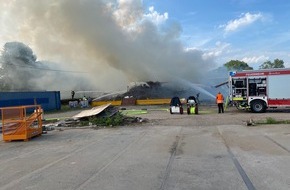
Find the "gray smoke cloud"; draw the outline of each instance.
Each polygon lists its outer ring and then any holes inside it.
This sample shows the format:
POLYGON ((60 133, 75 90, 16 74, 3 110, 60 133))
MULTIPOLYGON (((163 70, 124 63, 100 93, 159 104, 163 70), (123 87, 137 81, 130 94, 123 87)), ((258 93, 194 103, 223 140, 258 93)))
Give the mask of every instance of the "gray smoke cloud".
MULTIPOLYGON (((37 61, 36 62, 37 58, 30 47, 20 42, 7 42, 4 47, 1 53, 0 60, 1 67, 0 68, 0 87, 1 91, 32 91, 47 90, 47 86, 51 87, 54 86, 59 86, 53 88, 57 88, 61 89, 66 86, 67 82, 72 73, 80 73, 71 71, 55 69, 55 68, 59 68, 55 63, 44 61, 37 61), (65 73, 71 73, 69 75, 65 73)), ((86 81, 82 78, 78 76, 73 77, 77 82, 73 83, 77 86, 81 86, 77 89, 81 89, 82 83, 85 84, 86 81)), ((85 87, 87 89, 91 87, 87 84, 85 87)))
POLYGON ((0 61, 1 65, 1 90, 21 90, 34 89, 35 85, 35 81, 33 80, 37 75, 33 72, 31 72, 31 68, 34 68, 36 65, 36 57, 33 52, 29 47, 22 43, 14 42, 10 42, 5 44, 2 52, 0 61))
POLYGON ((38 81, 49 90, 54 89, 70 90, 77 88, 91 88, 110 91, 115 90, 125 89, 128 83, 134 81, 154 81, 169 82, 180 78, 199 84, 203 73, 215 65, 213 60, 203 58, 203 52, 199 50, 185 50, 180 38, 182 28, 177 22, 165 23, 163 27, 159 27, 149 19, 144 18, 145 11, 141 0, 121 0, 117 1, 87 0, 16 0, 12 1, 0 0, 0 8, 3 12, 0 22, 3 36, 2 40, 23 42, 32 49, 40 60, 46 60, 55 64, 44 64, 51 68, 72 71, 77 71, 81 73, 47 72, 38 77, 38 81))

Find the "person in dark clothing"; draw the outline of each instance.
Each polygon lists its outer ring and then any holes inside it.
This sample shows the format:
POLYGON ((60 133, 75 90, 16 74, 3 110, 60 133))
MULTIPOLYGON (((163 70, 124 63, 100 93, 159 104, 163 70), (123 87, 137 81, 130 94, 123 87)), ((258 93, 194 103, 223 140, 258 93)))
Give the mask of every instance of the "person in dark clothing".
POLYGON ((174 97, 171 99, 170 106, 181 106, 182 105, 180 99, 178 97, 174 97))
POLYGON ((195 104, 197 103, 195 96, 189 96, 187 100, 188 104, 190 101, 191 100, 195 101, 192 103, 195 104))
POLYGON ((73 91, 71 91, 72 100, 73 99, 74 99, 75 92, 73 91))

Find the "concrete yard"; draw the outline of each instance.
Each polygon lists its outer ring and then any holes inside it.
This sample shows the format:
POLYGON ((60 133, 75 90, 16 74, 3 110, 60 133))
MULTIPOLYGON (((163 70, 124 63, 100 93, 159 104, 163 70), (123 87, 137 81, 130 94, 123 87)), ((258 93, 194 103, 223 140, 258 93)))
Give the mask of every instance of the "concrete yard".
MULTIPOLYGON (((27 142, 20 141, 6 142, 0 141, 0 189, 14 190, 18 189, 49 190, 77 190, 81 189, 104 190, 167 190, 211 189, 218 190, 252 190, 256 189, 267 190, 277 189, 282 190, 290 190, 290 124, 246 126, 245 121, 251 118, 255 121, 264 120, 269 117, 277 119, 290 120, 290 112, 276 112, 272 111, 262 114, 256 114, 230 109, 223 114, 216 114, 216 108, 204 108, 200 106, 200 115, 175 114, 171 115, 167 110, 155 108, 148 108, 148 113, 138 116, 149 119, 149 122, 135 125, 115 128, 107 128, 95 130, 90 128, 83 129, 67 128, 51 131, 39 137, 34 138, 27 142)), ((46 118, 57 116, 49 113, 46 118)))

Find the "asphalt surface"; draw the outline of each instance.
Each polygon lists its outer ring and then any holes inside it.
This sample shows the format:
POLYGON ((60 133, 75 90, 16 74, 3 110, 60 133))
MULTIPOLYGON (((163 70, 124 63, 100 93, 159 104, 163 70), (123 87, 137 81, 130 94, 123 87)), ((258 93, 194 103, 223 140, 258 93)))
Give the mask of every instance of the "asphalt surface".
MULTIPOLYGON (((272 189, 286 190, 290 189, 290 125, 269 125, 249 127, 242 124, 221 124, 213 125, 206 122, 208 116, 196 115, 171 115, 166 111, 149 111, 144 117, 152 118, 147 124, 109 129, 78 129, 66 128, 62 130, 55 130, 26 142, 21 141, 5 142, 0 142, 0 189, 14 190, 18 189, 51 190, 63 189, 76 190, 82 189, 119 190, 179 190, 184 189, 245 190, 261 189, 262 190, 272 189), (171 119, 169 124, 167 119, 171 119)), ((227 113, 223 116, 230 118, 231 114, 227 113)), ((212 118, 221 116, 212 113, 212 118)))

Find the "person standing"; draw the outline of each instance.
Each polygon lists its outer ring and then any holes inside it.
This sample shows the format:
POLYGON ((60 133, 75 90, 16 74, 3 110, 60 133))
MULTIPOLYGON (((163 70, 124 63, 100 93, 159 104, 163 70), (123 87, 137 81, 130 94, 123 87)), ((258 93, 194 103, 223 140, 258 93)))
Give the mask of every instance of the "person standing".
POLYGON ((218 93, 216 96, 216 102, 218 106, 218 113, 224 113, 224 104, 223 106, 224 99, 223 95, 219 92, 218 93))
POLYGON ((75 92, 73 91, 71 91, 72 101, 74 98, 75 92))

